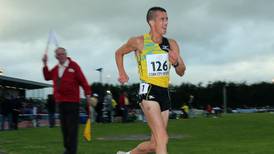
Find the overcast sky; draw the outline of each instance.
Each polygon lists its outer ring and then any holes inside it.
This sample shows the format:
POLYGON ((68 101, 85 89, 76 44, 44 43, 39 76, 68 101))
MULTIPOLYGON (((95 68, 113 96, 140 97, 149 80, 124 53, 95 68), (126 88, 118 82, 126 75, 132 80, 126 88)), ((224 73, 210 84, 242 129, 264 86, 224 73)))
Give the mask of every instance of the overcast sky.
MULTIPOLYGON (((274 76, 274 0, 268 0, 144 0, 79 0, 75 1, 61 0, 0 0, 0 67, 4 70, 4 74, 8 76, 44 82, 41 69, 42 65, 41 59, 45 49, 49 30, 53 29, 56 33, 60 45, 67 48, 69 56, 78 62, 90 83, 99 82, 99 73, 94 70, 103 66, 103 81, 110 83, 117 83, 118 76, 114 56, 115 50, 128 40, 128 38, 150 32, 145 19, 147 10, 153 6, 160 6, 166 8, 169 18, 168 30, 166 37, 175 39, 179 43, 181 55, 185 61, 187 69, 184 77, 177 77, 173 69, 171 73, 171 83, 180 84, 184 82, 197 83, 201 82, 206 83, 217 80, 239 82, 245 81, 251 83, 264 81, 270 82, 274 76)), ((129 54, 125 58, 126 69, 130 79, 129 83, 138 82, 136 62, 133 54, 129 54)), ((52 45, 49 52, 49 66, 53 67, 57 62, 53 53, 54 45, 52 45)))

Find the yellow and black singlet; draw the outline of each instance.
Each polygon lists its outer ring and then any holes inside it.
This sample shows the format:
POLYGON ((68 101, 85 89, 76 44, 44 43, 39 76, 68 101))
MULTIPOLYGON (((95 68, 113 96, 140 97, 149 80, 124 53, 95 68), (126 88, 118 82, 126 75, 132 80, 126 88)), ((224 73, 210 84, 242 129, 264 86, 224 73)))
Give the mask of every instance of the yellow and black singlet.
POLYGON ((140 79, 143 82, 155 85, 160 87, 167 88, 168 88, 169 82, 169 78, 170 64, 168 58, 168 51, 170 48, 170 46, 167 38, 163 37, 162 43, 161 44, 157 44, 152 41, 151 36, 150 34, 145 34, 143 35, 144 39, 144 47, 141 53, 139 53, 136 57, 138 64, 138 68, 140 79))

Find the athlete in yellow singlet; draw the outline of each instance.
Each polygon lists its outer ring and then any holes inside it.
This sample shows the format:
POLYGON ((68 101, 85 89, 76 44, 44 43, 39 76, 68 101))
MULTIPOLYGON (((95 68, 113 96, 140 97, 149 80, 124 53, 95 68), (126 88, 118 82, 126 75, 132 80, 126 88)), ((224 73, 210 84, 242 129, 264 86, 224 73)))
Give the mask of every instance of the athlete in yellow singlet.
POLYGON ((123 56, 133 51, 135 52, 136 58, 138 65, 138 70, 141 81, 139 91, 140 105, 146 117, 149 126, 151 130, 151 137, 149 141, 142 142, 139 145, 128 152, 119 151, 117 154, 144 154, 154 152, 157 154, 167 154, 168 135, 166 130, 169 116, 170 102, 168 89, 170 69, 172 65, 179 76, 183 76, 186 68, 183 60, 180 55, 179 47, 175 40, 162 37, 166 34, 168 21, 166 10, 160 7, 151 7, 147 13, 147 21, 150 27, 150 33, 131 38, 116 51, 116 63, 118 68, 119 74, 118 80, 123 84, 129 80, 128 76, 125 71, 123 61, 123 56))
POLYGON ((139 55, 136 55, 136 60, 137 58, 139 72, 140 80, 144 82, 148 83, 162 87, 167 88, 169 83, 169 72, 170 66, 168 58, 168 52, 169 46, 168 41, 165 37, 165 44, 161 45, 158 44, 153 42, 150 34, 144 34, 143 37, 144 41, 144 45, 143 49, 139 55))

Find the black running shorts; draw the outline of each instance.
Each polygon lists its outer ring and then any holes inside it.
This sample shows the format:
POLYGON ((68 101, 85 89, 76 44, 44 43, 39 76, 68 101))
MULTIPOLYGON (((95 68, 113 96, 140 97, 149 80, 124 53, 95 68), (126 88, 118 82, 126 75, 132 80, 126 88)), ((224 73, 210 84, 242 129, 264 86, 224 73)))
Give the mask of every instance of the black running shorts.
POLYGON ((143 100, 155 101, 159 103, 161 111, 162 112, 170 109, 171 106, 169 92, 168 88, 165 88, 150 84, 145 83, 141 83, 140 85, 139 92, 139 103, 142 103, 143 100))

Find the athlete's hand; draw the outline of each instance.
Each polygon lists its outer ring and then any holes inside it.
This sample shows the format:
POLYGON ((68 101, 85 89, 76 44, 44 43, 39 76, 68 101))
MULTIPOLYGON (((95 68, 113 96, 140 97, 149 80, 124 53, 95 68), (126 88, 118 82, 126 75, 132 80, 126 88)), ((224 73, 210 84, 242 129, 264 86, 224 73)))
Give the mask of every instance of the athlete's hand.
POLYGON ((176 51, 170 49, 168 53, 170 63, 173 65, 177 64, 178 62, 179 55, 178 54, 176 51))
POLYGON ((124 74, 120 74, 119 79, 118 77, 118 81, 122 84, 126 84, 124 83, 128 82, 129 78, 127 74, 125 72, 124 74))

